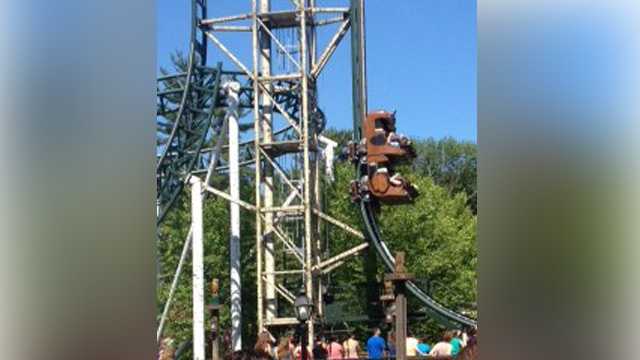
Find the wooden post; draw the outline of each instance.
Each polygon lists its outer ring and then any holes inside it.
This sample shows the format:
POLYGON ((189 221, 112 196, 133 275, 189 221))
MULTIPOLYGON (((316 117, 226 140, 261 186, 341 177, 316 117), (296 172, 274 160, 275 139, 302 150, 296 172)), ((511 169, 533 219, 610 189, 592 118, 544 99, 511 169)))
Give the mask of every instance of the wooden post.
POLYGON ((406 345, 407 323, 407 312, 406 289, 405 285, 407 281, 414 279, 413 275, 407 272, 405 265, 405 256, 404 252, 397 252, 395 260, 395 268, 393 273, 385 275, 385 281, 390 281, 393 283, 395 291, 395 336, 396 358, 398 360, 406 360, 406 345))
POLYGON ((406 360, 406 341, 407 315, 406 298, 404 290, 404 284, 399 282, 396 286, 396 297, 395 301, 396 309, 395 325, 396 331, 395 330, 396 342, 396 358, 399 360, 406 360))

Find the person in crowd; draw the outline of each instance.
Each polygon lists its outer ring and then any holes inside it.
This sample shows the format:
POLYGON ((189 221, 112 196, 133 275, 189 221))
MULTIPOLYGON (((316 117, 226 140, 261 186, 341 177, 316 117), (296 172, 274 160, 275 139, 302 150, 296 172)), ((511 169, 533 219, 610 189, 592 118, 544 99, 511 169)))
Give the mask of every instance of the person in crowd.
POLYGON ((272 345, 271 336, 267 331, 263 331, 258 334, 258 339, 254 348, 254 352, 266 355, 268 357, 273 357, 274 353, 272 345))
POLYGON ((384 339, 380 335, 382 331, 378 328, 374 328, 373 334, 367 341, 366 346, 369 359, 382 359, 385 355, 385 343, 384 339))
POLYGON ((158 359, 161 360, 173 360, 175 355, 175 351, 174 340, 168 337, 161 340, 160 347, 158 355, 158 359))
POLYGON ((292 351, 292 346, 290 337, 286 336, 284 336, 280 338, 280 340, 279 344, 277 347, 275 352, 275 356, 277 360, 293 360, 292 351))
POLYGON ((451 356, 452 345, 451 344, 452 334, 450 331, 446 331, 443 336, 441 341, 434 345, 429 354, 430 355, 435 357, 444 356, 451 356))
POLYGON ((268 360, 272 358, 266 356, 263 352, 257 352, 254 350, 238 350, 224 356, 224 360, 268 360))
POLYGON ((462 335, 461 331, 457 330, 453 332, 453 336, 450 342, 452 346, 451 353, 451 357, 456 357, 460 352, 464 346, 462 339, 462 335))
POLYGON ((329 339, 329 344, 327 345, 327 349, 328 359, 331 360, 339 360, 343 359, 344 355, 344 351, 343 347, 340 343, 335 335, 332 335, 329 339))
POLYGON ((457 357, 456 360, 477 360, 478 358, 477 344, 477 340, 475 337, 473 342, 469 341, 466 347, 464 347, 457 357))
POLYGON ((392 331, 388 333, 387 338, 387 353, 389 358, 395 358, 396 356, 396 348, 395 333, 392 331))
POLYGON ((463 348, 467 346, 469 338, 468 331, 469 333, 469 328, 465 328, 461 333, 462 347, 463 348))
POLYGON ((357 341, 353 332, 351 332, 348 338, 343 342, 343 347, 345 354, 344 358, 350 360, 359 359, 359 354, 361 350, 359 342, 357 341))
POLYGON ((466 341, 466 346, 468 346, 472 344, 476 344, 477 342, 477 328, 473 327, 471 327, 467 332, 468 336, 467 343, 466 341))
POLYGON ((258 351, 254 350, 251 354, 251 360, 273 360, 273 357, 266 353, 262 351, 258 351))
POLYGON ((406 344, 406 356, 409 357, 413 357, 417 356, 417 347, 419 342, 417 338, 414 337, 411 331, 407 331, 406 344))
POLYGON ((428 342, 427 338, 424 338, 418 343, 417 348, 417 355, 420 356, 428 356, 431 349, 429 345, 428 346, 428 342))
POLYGON ((302 345, 300 341, 295 335, 292 339, 293 355, 293 359, 297 360, 301 360, 303 357, 303 350, 306 354, 305 358, 307 359, 311 359, 311 355, 306 347, 302 347, 302 345))
POLYGON ((326 345, 322 336, 318 335, 315 340, 314 346, 312 351, 313 353, 314 360, 318 360, 327 359, 328 354, 326 349, 326 345))

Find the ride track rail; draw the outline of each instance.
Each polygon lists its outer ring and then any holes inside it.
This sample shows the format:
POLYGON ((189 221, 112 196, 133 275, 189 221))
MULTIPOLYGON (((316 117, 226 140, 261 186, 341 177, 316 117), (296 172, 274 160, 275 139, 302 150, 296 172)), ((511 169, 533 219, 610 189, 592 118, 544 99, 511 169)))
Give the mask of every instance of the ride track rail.
MULTIPOLYGON (((217 63, 215 68, 206 66, 207 52, 207 39, 201 28, 201 21, 207 18, 207 7, 206 0, 192 0, 192 15, 189 52, 185 69, 179 73, 162 76, 157 79, 157 118, 164 118, 164 122, 158 120, 159 132, 164 135, 164 147, 158 157, 156 166, 158 211, 156 221, 157 226, 161 223, 178 199, 190 175, 206 173, 208 170, 199 166, 205 154, 209 154, 209 159, 215 159, 216 163, 221 161, 220 146, 205 148, 205 143, 224 134, 224 120, 216 117, 216 109, 225 105, 225 95, 221 93, 222 80, 225 76, 231 78, 245 77, 244 73, 237 71, 222 71, 222 63, 217 63), (174 119, 168 118, 174 114, 174 119)), ((298 97, 290 95, 285 91, 274 96, 276 100, 284 104, 283 109, 291 118, 298 122, 300 105, 298 97)), ((245 80, 240 92, 241 101, 240 108, 253 109, 252 101, 253 83, 249 80, 245 80)), ((296 89, 293 82, 285 80, 274 82, 275 87, 296 89)), ((252 157, 241 159, 241 166, 248 166, 254 164, 252 157)), ((283 135, 293 127, 288 126, 274 132, 274 135, 283 135)), ((240 143, 242 148, 251 149, 253 145, 253 140, 240 143)), ((225 170, 227 166, 213 166, 215 171, 225 170)))
MULTIPOLYGON (((426 311, 442 323, 446 324, 453 328, 458 325, 473 326, 478 326, 476 321, 447 308, 436 301, 428 295, 414 283, 410 281, 405 284, 410 293, 426 306, 426 311)), ((370 202, 360 201, 360 211, 367 233, 369 242, 372 244, 388 271, 393 271, 395 267, 395 259, 383 240, 375 218, 374 211, 370 202)))
MULTIPOLYGON (((363 131, 362 125, 367 113, 367 83, 366 76, 365 15, 364 0, 351 0, 350 14, 352 26, 351 40, 352 62, 353 119, 353 140, 355 144, 360 143, 363 131)), ((377 223, 374 210, 370 201, 361 200, 359 204, 361 216, 365 227, 367 240, 375 249, 388 271, 394 271, 395 259, 383 239, 377 223)), ((425 305, 427 313, 443 323, 455 328, 456 325, 477 326, 477 322, 442 305, 428 295, 413 282, 407 282, 407 290, 425 305)), ((364 174, 367 174, 367 164, 358 161, 356 168, 356 181, 360 180, 364 174)))

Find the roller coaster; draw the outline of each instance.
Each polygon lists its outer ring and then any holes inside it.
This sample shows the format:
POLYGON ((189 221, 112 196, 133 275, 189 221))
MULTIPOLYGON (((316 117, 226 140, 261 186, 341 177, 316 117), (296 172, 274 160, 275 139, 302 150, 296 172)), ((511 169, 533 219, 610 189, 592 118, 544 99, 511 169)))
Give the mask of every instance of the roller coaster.
MULTIPOLYGON (((271 10, 271 0, 252 0, 250 12, 211 19, 207 0, 191 0, 191 21, 190 46, 183 72, 161 75, 157 81, 157 225, 161 225, 188 185, 198 178, 207 194, 229 199, 230 206, 240 206, 256 213, 256 252, 258 268, 258 325, 262 328, 290 325, 296 322, 277 301, 292 302, 293 291, 277 281, 279 275, 300 275, 304 290, 323 316, 322 276, 367 247, 372 247, 390 272, 394 267, 394 256, 382 237, 377 219, 379 206, 409 204, 419 195, 417 189, 393 170, 396 163, 411 161, 415 154, 410 139, 396 133, 395 114, 383 111, 367 112, 364 0, 347 0, 344 7, 318 7, 315 0, 289 0, 292 9, 271 10), (356 169, 356 176, 351 185, 351 197, 359 208, 364 231, 334 219, 322 211, 319 186, 323 160, 332 160, 335 143, 321 135, 327 121, 318 103, 317 79, 348 30, 351 31, 353 118, 353 140, 349 146, 349 155, 356 169), (235 174, 240 166, 255 170, 255 205, 212 186, 215 173, 235 174), (363 240, 363 244, 325 260, 317 238, 321 221, 326 221, 363 240), (247 66, 239 56, 226 46, 220 35, 230 32, 251 34, 252 66, 247 66), (236 154, 225 157, 224 152, 231 149, 230 127, 238 128, 237 119, 253 112, 253 139, 236 142, 236 154), (272 253, 280 243, 287 256, 299 262, 300 269, 280 269, 272 253), (320 56, 316 54, 319 47, 315 31, 335 24, 337 28, 320 56), (224 70, 222 61, 210 66, 210 43, 235 66, 233 70, 224 70), (274 63, 283 62, 280 74, 274 74, 274 63), (304 230, 294 232, 292 224, 304 230)), ((415 284, 410 282, 407 287, 411 294, 423 304, 429 316, 448 326, 476 326, 476 321, 441 305, 415 284)), ((158 331, 159 339, 186 254, 197 230, 192 227, 185 244, 158 331)), ((314 329, 311 321, 310 337, 314 329)))

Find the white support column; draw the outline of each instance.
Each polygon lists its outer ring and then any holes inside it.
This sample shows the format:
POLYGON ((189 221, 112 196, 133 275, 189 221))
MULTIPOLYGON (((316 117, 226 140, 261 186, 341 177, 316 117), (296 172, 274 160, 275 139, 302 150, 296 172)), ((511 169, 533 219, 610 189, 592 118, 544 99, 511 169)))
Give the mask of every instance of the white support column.
POLYGON ((240 242, 240 208, 239 203, 240 199, 239 168, 239 133, 238 114, 240 83, 233 81, 225 83, 224 87, 227 92, 227 103, 228 107, 227 111, 229 148, 229 178, 231 203, 229 203, 230 209, 230 284, 231 306, 231 324, 232 350, 237 351, 242 350, 242 343, 241 332, 242 328, 241 319, 241 276, 240 259, 241 255, 240 242))
POLYGON ((193 307, 193 360, 205 360, 205 330, 204 297, 204 277, 203 254, 203 225, 202 202, 202 183, 200 178, 193 176, 189 179, 192 186, 191 192, 192 222, 192 285, 193 307))

